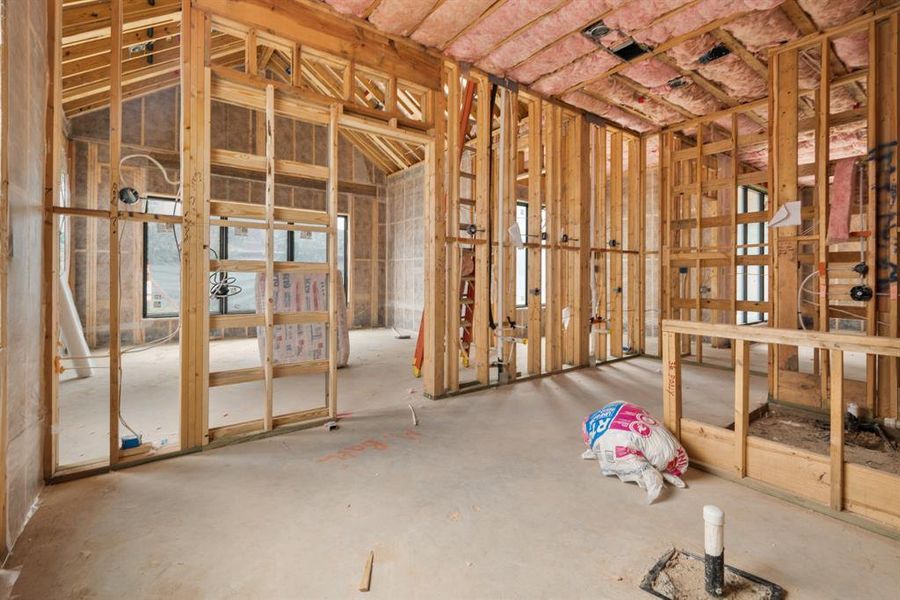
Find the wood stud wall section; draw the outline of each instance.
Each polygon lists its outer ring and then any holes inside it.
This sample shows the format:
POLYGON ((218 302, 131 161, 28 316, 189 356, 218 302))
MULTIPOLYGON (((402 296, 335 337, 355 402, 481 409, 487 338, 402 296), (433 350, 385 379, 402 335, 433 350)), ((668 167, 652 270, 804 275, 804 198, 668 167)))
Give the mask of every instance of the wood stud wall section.
MULTIPOLYGON (((109 53, 109 82, 83 90, 83 96, 62 98, 66 74, 85 65, 62 61, 62 40, 83 50, 79 31, 62 31, 61 1, 50 3, 52 49, 45 240, 55 240, 59 220, 78 215, 108 226, 110 235, 110 461, 59 471, 57 463, 55 425, 58 421, 56 256, 55 244, 45 243, 44 310, 47 322, 44 386, 49 418, 44 467, 48 480, 137 463, 146 457, 120 451, 119 424, 121 342, 119 337, 118 246, 120 223, 158 221, 181 226, 180 389, 180 435, 170 454, 337 416, 338 406, 335 305, 338 132, 387 157, 415 156, 426 162, 425 224, 426 296, 424 388, 427 396, 438 397, 462 388, 459 341, 461 248, 475 252, 472 372, 476 383, 489 385, 496 348, 508 380, 587 366, 591 359, 605 360, 608 336, 614 339, 612 357, 624 356, 624 332, 633 351, 642 349, 643 260, 637 260, 642 219, 643 141, 633 133, 591 121, 581 112, 512 88, 498 94, 503 110, 491 102, 493 81, 473 68, 462 74, 460 66, 366 28, 353 27, 316 6, 257 0, 236 4, 222 0, 170 0, 153 17, 163 19, 180 8, 179 20, 162 23, 166 37, 178 26, 178 60, 135 79, 132 64, 118 52, 109 53), (181 85, 181 216, 149 215, 126 210, 117 200, 123 100, 160 87, 181 85), (109 207, 84 209, 58 205, 63 112, 91 110, 110 105, 109 207), (209 315, 207 276, 219 270, 264 274, 265 311, 252 315, 209 315), (327 166, 275 159, 275 115, 329 127, 327 166), (209 341, 210 328, 257 327, 265 338, 260 367, 210 372, 209 341), (283 272, 328 272, 328 309, 317 313, 278 313, 274 308, 274 277, 283 272), (213 100, 256 111, 260 144, 251 155, 212 147, 210 133, 213 100), (211 429, 209 388, 252 381, 263 382, 262 418, 211 429), (277 325, 323 323, 328 329, 328 360, 275 365, 273 341, 277 325), (324 406, 289 414, 274 411, 274 379, 311 371, 327 374, 324 406), (265 201, 262 206, 211 198, 210 169, 239 167, 265 174, 265 201), (210 259, 209 225, 264 229, 265 251, 263 260, 210 259), (326 232, 329 260, 325 265, 275 261, 274 234, 279 230, 326 232), (327 203, 324 212, 275 206, 275 180, 279 175, 324 182, 327 203), (520 200, 528 204, 527 270, 528 296, 525 307, 516 306, 516 248, 498 224, 501 210, 505 229, 514 222, 520 200), (271 60, 290 62, 291 77, 270 78, 264 70, 271 60), (465 102, 462 86, 475 85, 472 117, 460 124, 465 102), (459 230, 466 212, 478 231, 472 238, 459 230), (322 78, 329 72, 342 74, 333 85, 322 78), (459 158, 466 151, 471 159, 462 170, 459 158), (542 255, 547 257, 546 281, 542 276, 542 255), (502 278, 497 268, 501 252, 504 265, 502 278)), ((139 41, 120 0, 111 0, 109 47, 118 48, 139 41)))
MULTIPOLYGON (((897 285, 896 281, 897 249, 896 191, 900 126, 898 122, 898 19, 898 6, 861 18, 827 32, 812 35, 777 49, 770 62, 770 88, 777 91, 771 99, 773 145, 770 159, 773 181, 772 211, 793 200, 803 200, 802 226, 772 229, 773 272, 771 281, 778 286, 773 308, 775 327, 799 329, 798 314, 820 332, 829 331, 834 323, 859 322, 865 336, 898 337, 897 285), (866 130, 868 151, 854 156, 862 181, 861 198, 851 198, 851 243, 842 246, 829 243, 830 181, 835 163, 831 141, 833 128, 853 124, 866 130), (834 41, 854 33, 868 36, 868 68, 838 76, 834 69, 833 50, 834 41), (862 107, 836 112, 835 95, 860 81, 864 80, 867 100, 862 107), (812 55, 820 64, 818 88, 814 95, 799 85, 798 61, 812 55), (813 132, 815 164, 800 164, 798 141, 813 132), (859 284, 867 285, 876 294, 869 302, 850 302, 849 287, 859 284), (861 261, 868 270, 863 277, 853 272, 852 267, 861 261), (797 290, 804 281, 804 291, 797 290)), ((770 378, 771 395, 779 400, 826 410, 833 377, 830 352, 815 352, 813 373, 806 372, 798 365, 802 359, 794 345, 778 345, 770 378)), ((868 417, 900 417, 897 359, 870 353, 865 357, 865 381, 845 380, 843 401, 857 403, 868 417)))

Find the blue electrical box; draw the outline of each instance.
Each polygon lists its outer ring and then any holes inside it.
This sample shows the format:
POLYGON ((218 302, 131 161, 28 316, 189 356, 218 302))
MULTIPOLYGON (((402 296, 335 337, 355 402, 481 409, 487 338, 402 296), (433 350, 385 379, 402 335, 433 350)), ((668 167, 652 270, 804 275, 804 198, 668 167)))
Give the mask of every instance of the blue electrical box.
POLYGON ((123 436, 121 439, 121 449, 123 450, 135 448, 139 447, 141 444, 141 440, 138 436, 132 435, 127 436, 123 436))

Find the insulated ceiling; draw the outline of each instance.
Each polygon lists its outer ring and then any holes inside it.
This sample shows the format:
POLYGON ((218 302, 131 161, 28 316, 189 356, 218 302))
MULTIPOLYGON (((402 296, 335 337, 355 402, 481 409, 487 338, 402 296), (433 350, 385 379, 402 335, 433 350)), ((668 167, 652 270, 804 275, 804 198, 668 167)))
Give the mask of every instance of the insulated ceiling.
MULTIPOLYGON (((636 131, 645 132, 767 96, 767 51, 777 45, 848 21, 872 9, 897 1, 871 0, 324 0, 337 12, 365 19, 386 33, 405 36, 457 60, 473 64, 487 72, 526 84, 543 95, 556 97, 636 131), (585 29, 600 23, 593 38, 585 34, 585 29)), ((834 47, 836 73, 867 66, 866 35, 843 37, 834 47)), ((809 60, 800 76, 814 84, 819 74, 809 60)), ((765 125, 765 114, 754 115, 759 126, 765 125)))

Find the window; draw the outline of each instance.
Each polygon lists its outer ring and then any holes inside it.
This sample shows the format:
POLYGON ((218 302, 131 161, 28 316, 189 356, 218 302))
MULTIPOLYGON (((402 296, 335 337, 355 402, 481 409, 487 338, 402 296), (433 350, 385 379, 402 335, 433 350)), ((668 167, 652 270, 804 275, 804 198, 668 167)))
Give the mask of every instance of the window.
MULTIPOLYGON (((541 303, 546 305, 546 291, 541 281, 546 281, 546 249, 541 249, 542 278, 540 282, 529 282, 527 275, 528 254, 526 248, 517 248, 515 261, 516 277, 516 304, 518 308, 526 307, 528 302, 528 290, 538 287, 541 289, 541 303)), ((528 231, 528 202, 517 202, 516 209, 516 220, 524 242, 540 240, 539 232, 534 234, 528 231)), ((543 224, 546 210, 541 208, 541 219, 543 224)))
MULTIPOLYGON (((516 304, 517 307, 523 307, 527 305, 527 291, 528 287, 527 274, 527 253, 526 248, 515 248, 516 304)), ((523 239, 527 241, 528 239, 527 235, 528 209, 527 203, 522 202, 518 202, 516 206, 516 221, 523 239)))
MULTIPOLYGON (((143 271, 144 303, 144 317, 178 317, 180 302, 180 253, 181 227, 173 224, 148 222, 143 224, 144 242, 144 266, 143 271)), ((158 199, 152 198, 148 200, 147 212, 159 214, 181 214, 181 204, 169 199, 158 199)))
MULTIPOLYGON (((143 310, 145 318, 170 318, 179 316, 180 298, 180 258, 181 226, 161 223, 144 223, 144 266, 143 273, 144 295, 143 310)), ((213 256, 221 259, 258 260, 265 258, 265 230, 241 227, 210 227, 210 241, 213 256)), ((275 261, 327 262, 327 236, 323 233, 277 230, 274 234, 275 249, 274 254, 275 261)), ((233 273, 228 274, 241 289, 241 293, 225 298, 210 298, 210 314, 256 313, 256 273, 233 273)), ((342 275, 345 295, 348 291, 347 264, 348 257, 349 223, 347 215, 337 215, 337 266, 342 275)), ((149 198, 148 212, 160 214, 181 214, 181 204, 166 198, 149 198)))
MULTIPOLYGON (((736 300, 741 301, 768 301, 768 267, 763 265, 737 265, 736 270, 736 300)), ((748 256, 768 254, 768 229, 764 217, 758 222, 737 224, 737 256, 748 256)), ((738 190, 738 214, 758 213, 767 210, 767 192, 747 186, 741 186, 738 190)), ((762 312, 738 311, 736 317, 737 324, 752 324, 766 321, 769 314, 762 312)))

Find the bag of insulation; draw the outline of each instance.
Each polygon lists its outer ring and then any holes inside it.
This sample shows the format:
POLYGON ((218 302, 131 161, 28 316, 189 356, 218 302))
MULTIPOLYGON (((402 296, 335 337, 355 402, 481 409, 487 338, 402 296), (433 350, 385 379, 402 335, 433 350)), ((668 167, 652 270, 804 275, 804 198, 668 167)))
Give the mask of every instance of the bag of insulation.
POLYGON ((688 457, 684 449, 671 433, 640 406, 622 401, 616 401, 591 414, 583 423, 583 437, 589 449, 582 454, 583 459, 599 459, 602 473, 607 476, 616 475, 622 482, 635 482, 646 491, 648 504, 653 502, 660 495, 664 480, 680 488, 686 487, 682 477, 688 466, 688 457))

